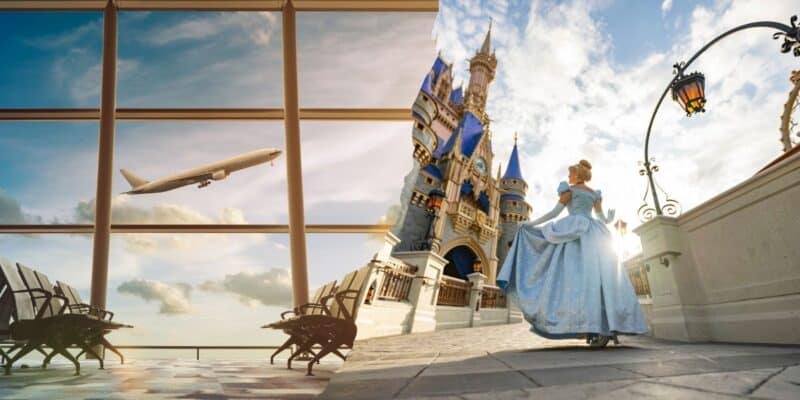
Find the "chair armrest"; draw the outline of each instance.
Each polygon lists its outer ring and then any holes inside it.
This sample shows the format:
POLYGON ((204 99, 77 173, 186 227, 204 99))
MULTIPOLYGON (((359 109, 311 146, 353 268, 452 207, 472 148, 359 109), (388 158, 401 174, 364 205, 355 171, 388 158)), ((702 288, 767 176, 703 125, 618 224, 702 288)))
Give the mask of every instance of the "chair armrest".
POLYGON ((62 304, 59 310, 58 311, 57 315, 62 315, 69 304, 69 300, 64 296, 57 294, 52 294, 52 297, 55 298, 62 300, 62 304))
POLYGON ((44 296, 32 296, 33 299, 43 298, 46 300, 39 309, 36 314, 35 319, 42 319, 44 312, 50 305, 53 294, 43 289, 39 288, 30 288, 28 289, 24 289, 13 291, 13 293, 29 293, 33 295, 35 293, 39 293, 44 296))
POLYGON ((298 312, 296 307, 295 309, 286 311, 282 313, 281 314, 281 319, 286 319, 286 315, 291 314, 289 313, 293 314, 298 315, 298 312))
MULTIPOLYGON (((345 299, 348 294, 354 294, 356 297, 356 301, 358 294, 362 291, 355 289, 350 289, 346 290, 337 292, 335 296, 335 300, 339 303, 340 310, 345 314, 345 320, 353 320, 353 317, 350 311, 348 311, 343 301, 344 297, 345 299)), ((354 312, 355 310, 356 304, 354 304, 354 312)))
POLYGON ((327 306, 325 304, 307 303, 309 304, 305 304, 298 307, 299 314, 302 315, 307 314, 307 309, 312 308, 321 309, 325 314, 326 315, 331 315, 331 314, 327 306))
POLYGON ((109 321, 113 320, 114 313, 110 311, 92 305, 82 303, 73 305, 82 309, 87 309, 88 313, 92 313, 97 314, 98 317, 104 320, 106 319, 106 315, 110 317, 106 320, 109 321))

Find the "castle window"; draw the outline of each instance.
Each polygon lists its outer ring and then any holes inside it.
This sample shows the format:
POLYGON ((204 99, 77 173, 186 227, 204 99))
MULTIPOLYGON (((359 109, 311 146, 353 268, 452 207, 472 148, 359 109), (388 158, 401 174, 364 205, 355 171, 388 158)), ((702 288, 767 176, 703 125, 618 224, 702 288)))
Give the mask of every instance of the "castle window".
POLYGON ((423 129, 423 125, 421 123, 417 123, 417 129, 423 130, 421 129, 423 129))
POLYGON ((433 179, 429 177, 426 177, 426 182, 428 185, 432 185, 433 183, 433 179))
POLYGON ((512 203, 515 208, 518 204, 516 201, 513 201, 512 203))

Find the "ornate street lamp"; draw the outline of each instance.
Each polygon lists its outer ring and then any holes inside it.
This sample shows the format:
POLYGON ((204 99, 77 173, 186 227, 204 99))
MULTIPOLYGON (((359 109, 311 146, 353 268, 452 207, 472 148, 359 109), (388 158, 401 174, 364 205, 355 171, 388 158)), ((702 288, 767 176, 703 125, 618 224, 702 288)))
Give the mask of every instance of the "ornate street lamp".
POLYGON ((427 234, 425 239, 422 243, 421 250, 429 250, 433 249, 433 231, 438 215, 438 211, 440 210, 445 194, 440 188, 435 188, 429 192, 428 199, 426 203, 426 210, 429 216, 431 216, 431 220, 427 234))
POLYGON ((627 223, 624 221, 620 219, 614 225, 618 233, 622 236, 626 235, 627 233, 627 223))
POLYGON ((680 214, 681 208, 679 203, 668 196, 663 207, 661 206, 652 173, 657 171, 658 167, 653 164, 654 159, 649 157, 649 141, 654 120, 657 113, 668 91, 672 90, 673 99, 679 103, 683 109, 689 116, 697 112, 704 112, 705 99, 704 86, 704 76, 697 72, 688 75, 684 74, 685 70, 704 52, 720 40, 736 32, 752 28, 771 28, 779 31, 773 34, 773 40, 783 37, 784 41, 781 47, 781 53, 787 53, 792 52, 794 56, 800 57, 800 27, 796 26, 797 16, 791 16, 790 21, 791 26, 771 21, 759 21, 738 26, 718 36, 709 42, 690 58, 687 62, 675 64, 676 75, 668 84, 658 101, 649 122, 645 140, 644 155, 644 160, 641 164, 640 175, 647 175, 648 181, 648 188, 645 193, 643 203, 638 212, 640 218, 643 222, 662 215, 676 216, 680 214), (648 192, 652 193, 652 207, 647 201, 648 192))
POLYGON ((482 265, 481 260, 476 258, 476 259, 473 264, 473 272, 482 272, 482 265))
MULTIPOLYGON (((704 94, 705 79, 703 74, 699 72, 694 72, 688 75, 683 75, 683 72, 671 86, 673 100, 678 102, 689 117, 694 113, 701 112, 705 112, 704 106, 706 102, 704 94)), ((679 69, 680 65, 676 64, 674 68, 679 69)))

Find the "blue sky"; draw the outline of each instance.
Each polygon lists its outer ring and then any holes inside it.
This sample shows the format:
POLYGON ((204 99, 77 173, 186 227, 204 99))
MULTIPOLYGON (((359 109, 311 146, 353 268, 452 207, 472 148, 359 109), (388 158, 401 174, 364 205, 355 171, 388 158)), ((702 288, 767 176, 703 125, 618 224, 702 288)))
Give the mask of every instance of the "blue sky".
MULTIPOLYGON (((556 185, 566 177, 566 166, 586 157, 596 166, 592 185, 603 190, 607 205, 634 226, 646 183, 637 173, 647 121, 658 96, 671 77, 671 64, 687 57, 715 35, 735 25, 761 18, 786 22, 794 10, 789 1, 648 1, 599 0, 586 2, 446 0, 438 13, 298 13, 300 104, 305 107, 409 107, 438 51, 456 66, 456 83, 466 79, 467 60, 481 43, 490 18, 494 19, 493 46, 497 50, 498 72, 488 95, 495 155, 492 171, 508 160, 515 131, 519 131, 522 171, 530 186, 528 197, 536 217, 553 205, 556 185)), ((112 241, 108 304, 138 328, 114 334, 118 343, 178 343, 212 321, 220 328, 195 337, 198 344, 225 343, 233 333, 249 344, 273 342, 279 338, 256 327, 277 317, 289 295, 287 235, 115 235, 112 241)), ((655 123, 651 152, 661 166, 657 181, 688 209, 741 182, 779 154, 777 123, 789 89, 788 75, 798 62, 782 53, 768 31, 750 31, 717 45, 695 65, 707 75, 707 113, 688 119, 667 99, 655 123)), ((120 18, 118 105, 124 107, 282 107, 279 13, 221 13, 123 12, 120 18)), ((404 175, 411 166, 410 124, 397 122, 302 122, 306 223, 379 223, 398 200, 404 175)), ((0 124, 0 223, 62 223, 91 221, 96 176, 97 122, 4 122, 0 124)), ((0 13, 0 95, 0 107, 94 108, 99 104, 101 13, 0 13)), ((132 223, 287 223, 285 163, 280 158, 274 165, 247 169, 199 191, 194 186, 151 196, 114 196, 114 221, 132 223)), ((284 147, 281 122, 119 122, 115 144, 115 170, 124 166, 149 180, 258 147, 284 147)), ((80 235, 0 235, 0 255, 33 265, 57 279, 71 280, 88 297, 92 240, 80 235)), ((381 243, 370 235, 308 235, 308 254, 312 288, 366 263, 381 243)), ((127 191, 127 183, 115 172, 113 192, 127 191)))

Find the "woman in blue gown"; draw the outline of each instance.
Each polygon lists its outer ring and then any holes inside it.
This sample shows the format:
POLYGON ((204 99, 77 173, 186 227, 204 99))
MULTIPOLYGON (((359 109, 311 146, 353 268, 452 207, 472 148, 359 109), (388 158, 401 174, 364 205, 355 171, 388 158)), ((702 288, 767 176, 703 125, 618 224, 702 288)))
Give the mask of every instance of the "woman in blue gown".
POLYGON ((605 225, 613 220, 614 211, 610 209, 608 217, 603 213, 601 192, 588 187, 585 183, 591 179, 591 164, 584 159, 569 168, 569 184, 562 181, 558 188, 559 201, 551 211, 534 221, 520 223, 518 231, 497 278, 498 285, 505 290, 509 298, 517 302, 526 320, 532 325, 531 331, 548 339, 584 338, 593 346, 604 346, 618 334, 642 334, 647 332, 647 325, 627 273, 618 267, 617 256, 613 247, 611 234, 605 225), (569 216, 542 226, 537 226, 559 215, 564 208, 568 208, 569 216), (593 208, 599 220, 590 216, 593 208))

